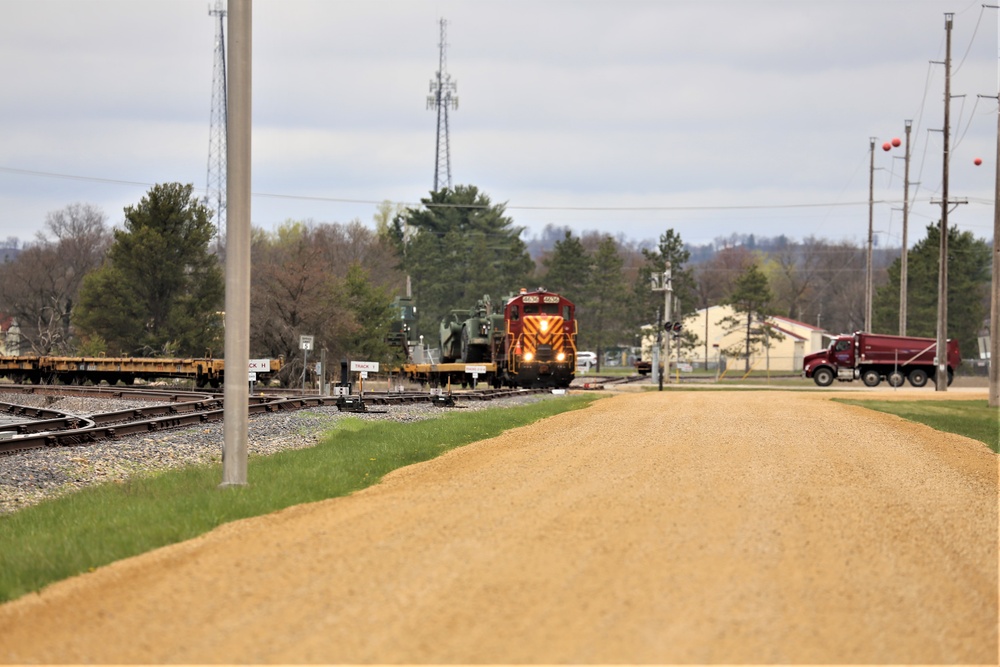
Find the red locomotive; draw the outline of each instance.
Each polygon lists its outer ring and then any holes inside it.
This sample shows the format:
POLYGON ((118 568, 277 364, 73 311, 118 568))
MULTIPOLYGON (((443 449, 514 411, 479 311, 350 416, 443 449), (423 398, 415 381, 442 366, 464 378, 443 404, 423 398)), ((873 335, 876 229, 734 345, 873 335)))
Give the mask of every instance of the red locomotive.
POLYGON ((522 289, 519 294, 507 297, 499 307, 487 296, 479 300, 472 310, 453 310, 441 323, 439 331, 439 351, 435 353, 409 342, 410 359, 401 369, 410 379, 423 383, 467 385, 470 381, 488 383, 494 387, 565 388, 573 381, 577 359, 577 324, 574 302, 558 294, 540 288, 532 292, 522 289))
POLYGON ((494 358, 496 364, 497 382, 508 386, 541 387, 548 386, 562 388, 568 387, 575 375, 577 324, 574 305, 568 298, 540 289, 530 292, 523 290, 517 295, 509 298, 503 308, 504 328, 502 346, 498 346, 494 358))

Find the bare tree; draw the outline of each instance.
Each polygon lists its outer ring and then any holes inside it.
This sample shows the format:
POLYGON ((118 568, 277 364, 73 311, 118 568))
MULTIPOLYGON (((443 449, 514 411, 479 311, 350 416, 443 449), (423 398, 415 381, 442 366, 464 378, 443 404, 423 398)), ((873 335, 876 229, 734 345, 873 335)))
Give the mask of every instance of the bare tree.
POLYGON ((326 349, 329 357, 335 360, 348 353, 348 342, 359 329, 358 315, 349 296, 351 287, 358 289, 359 276, 388 292, 398 292, 404 280, 396 268, 398 261, 390 243, 359 223, 344 225, 289 221, 272 233, 256 230, 252 246, 253 271, 251 281, 251 347, 254 354, 286 358, 279 379, 286 384, 294 383, 303 373, 303 355, 299 348, 299 336, 314 335, 315 350, 326 349))
POLYGON ((34 242, 27 243, 15 259, 0 265, 0 311, 18 320, 22 338, 36 355, 55 352, 70 353, 75 345, 71 323, 71 316, 84 275, 101 266, 111 241, 111 232, 106 223, 106 215, 93 205, 76 203, 47 215, 45 229, 37 234, 34 242))
POLYGON ((774 311, 783 313, 792 319, 801 320, 805 318, 805 307, 822 281, 822 259, 824 250, 829 247, 827 242, 810 237, 800 244, 790 243, 771 253, 771 284, 775 292, 774 311))

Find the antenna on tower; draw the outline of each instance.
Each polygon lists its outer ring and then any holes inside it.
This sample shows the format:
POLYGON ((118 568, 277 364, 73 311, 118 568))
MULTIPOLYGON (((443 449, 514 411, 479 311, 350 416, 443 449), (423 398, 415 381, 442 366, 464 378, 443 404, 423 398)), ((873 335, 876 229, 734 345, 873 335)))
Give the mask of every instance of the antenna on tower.
POLYGON ((216 0, 214 8, 209 8, 209 15, 218 18, 218 29, 216 35, 214 58, 208 164, 207 171, 207 190, 204 204, 214 211, 217 230, 217 249, 221 252, 226 226, 227 137, 227 90, 224 23, 227 12, 224 0, 216 0))
POLYGON ((448 108, 458 109, 458 97, 452 94, 457 91, 457 82, 453 82, 450 76, 446 71, 446 29, 447 22, 443 17, 440 21, 439 66, 435 79, 430 80, 430 94, 427 98, 427 109, 437 109, 437 125, 436 154, 434 178, 434 192, 438 191, 442 186, 450 188, 451 184, 450 152, 448 126, 448 108))

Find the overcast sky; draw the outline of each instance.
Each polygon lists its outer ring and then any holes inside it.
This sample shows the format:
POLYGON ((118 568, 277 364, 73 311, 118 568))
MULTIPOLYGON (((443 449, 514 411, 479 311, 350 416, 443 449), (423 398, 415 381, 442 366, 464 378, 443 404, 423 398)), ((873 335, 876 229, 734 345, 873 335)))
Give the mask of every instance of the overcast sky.
MULTIPOLYGON (((736 233, 866 241, 868 228, 869 138, 875 137, 874 224, 879 244, 898 246, 901 237, 904 149, 883 152, 882 143, 904 135, 904 121, 911 118, 911 245, 939 215, 942 172, 944 65, 946 12, 954 12, 952 96, 951 119, 952 149, 950 195, 969 200, 948 217, 952 225, 992 238, 997 130, 997 99, 998 83, 997 12, 977 0, 596 0, 588 2, 561 0, 254 0, 252 223, 269 229, 288 219, 372 224, 377 201, 416 203, 433 188, 437 115, 425 103, 438 66, 439 19, 447 22, 447 70, 456 84, 459 108, 449 113, 452 183, 476 185, 532 235, 549 223, 645 240, 673 227, 690 244, 736 233)), ((78 201, 98 205, 115 225, 155 182, 191 182, 203 196, 207 180, 215 22, 208 14, 210 0, 0 0, 0 82, 0 238, 31 239, 50 213, 78 201)))

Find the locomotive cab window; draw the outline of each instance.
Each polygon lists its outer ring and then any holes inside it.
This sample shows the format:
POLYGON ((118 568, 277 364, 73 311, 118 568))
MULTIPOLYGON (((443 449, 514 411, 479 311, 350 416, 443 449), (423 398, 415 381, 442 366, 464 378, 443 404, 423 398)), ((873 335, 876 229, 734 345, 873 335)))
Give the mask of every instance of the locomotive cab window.
POLYGON ((538 304, 534 304, 524 303, 524 311, 525 315, 531 315, 538 314, 539 310, 538 304))
POLYGON ((548 315, 558 315, 559 311, 558 304, 553 304, 547 303, 542 305, 542 313, 548 315))
POLYGON ((563 319, 568 321, 572 319, 571 309, 569 305, 563 305, 563 319))
POLYGON ((517 305, 511 305, 510 316, 512 320, 519 320, 519 309, 517 305))

